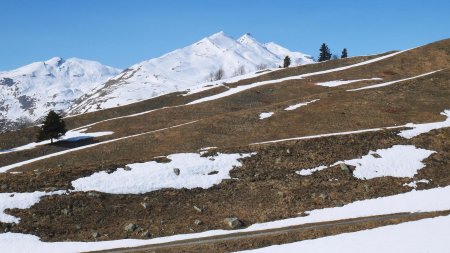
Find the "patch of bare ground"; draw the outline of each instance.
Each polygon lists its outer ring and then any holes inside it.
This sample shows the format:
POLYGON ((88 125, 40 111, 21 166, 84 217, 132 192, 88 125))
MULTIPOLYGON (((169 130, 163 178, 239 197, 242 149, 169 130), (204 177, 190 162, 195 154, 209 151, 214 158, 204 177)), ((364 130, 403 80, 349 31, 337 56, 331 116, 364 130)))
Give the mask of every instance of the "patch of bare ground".
MULTIPOLYGON (((21 223, 10 228, 11 231, 36 234, 46 241, 76 240, 86 241, 93 240, 91 231, 98 231, 102 236, 97 240, 107 240, 125 238, 142 238, 143 231, 147 231, 154 237, 224 228, 223 219, 230 216, 237 216, 247 225, 298 216, 302 212, 315 209, 338 206, 359 200, 391 195, 410 191, 411 188, 403 185, 412 179, 387 177, 364 180, 357 179, 337 166, 315 173, 310 176, 301 176, 295 173, 299 169, 334 163, 339 160, 359 157, 379 148, 387 148, 397 144, 406 144, 414 142, 420 147, 439 151, 425 160, 426 167, 417 174, 414 179, 427 179, 431 182, 426 185, 420 184, 418 189, 450 185, 450 173, 445 162, 449 160, 448 143, 450 128, 433 131, 425 137, 431 141, 422 142, 418 139, 406 140, 397 136, 394 131, 386 131, 324 138, 248 147, 238 147, 219 150, 223 152, 241 152, 256 151, 257 155, 243 160, 243 166, 232 170, 231 177, 237 180, 227 180, 209 189, 178 190, 169 189, 138 195, 116 195, 101 193, 78 192, 67 195, 45 197, 37 204, 27 210, 9 209, 8 213, 21 218, 21 223), (139 229, 131 233, 125 231, 124 226, 130 223, 138 225, 139 229), (201 225, 193 224, 196 219, 203 221, 201 225), (198 212, 193 206, 199 207, 204 211, 198 212), (148 207, 144 208, 141 203, 149 203, 148 207)), ((75 176, 71 174, 64 178, 63 168, 61 172, 49 171, 42 173, 59 174, 61 185, 67 185, 75 176)), ((12 181, 13 188, 18 184, 12 181)))

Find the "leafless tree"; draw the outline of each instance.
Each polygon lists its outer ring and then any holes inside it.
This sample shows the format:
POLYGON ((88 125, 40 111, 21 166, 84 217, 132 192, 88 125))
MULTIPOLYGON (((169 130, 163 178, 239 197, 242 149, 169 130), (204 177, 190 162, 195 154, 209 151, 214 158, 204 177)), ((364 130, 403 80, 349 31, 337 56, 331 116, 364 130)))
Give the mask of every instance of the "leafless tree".
POLYGON ((239 66, 236 70, 235 69, 234 76, 238 76, 243 75, 246 73, 245 67, 244 66, 239 66))
POLYGON ((224 68, 219 68, 214 74, 214 81, 217 81, 223 79, 224 75, 225 75, 225 73, 223 69, 224 68))
POLYGON ((262 63, 256 66, 257 70, 262 70, 267 69, 267 65, 262 63))

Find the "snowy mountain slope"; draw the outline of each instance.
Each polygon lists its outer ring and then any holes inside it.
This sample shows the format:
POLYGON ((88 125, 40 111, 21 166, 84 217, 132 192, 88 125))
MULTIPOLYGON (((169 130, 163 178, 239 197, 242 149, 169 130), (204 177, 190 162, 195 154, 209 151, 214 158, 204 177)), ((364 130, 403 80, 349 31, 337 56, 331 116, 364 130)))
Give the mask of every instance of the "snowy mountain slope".
POLYGON ((142 100, 176 91, 181 91, 215 79, 214 75, 219 69, 223 70, 223 79, 251 72, 264 68, 275 68, 281 65, 285 56, 290 56, 294 65, 306 64, 314 62, 310 56, 297 52, 292 52, 274 43, 261 44, 248 33, 236 40, 226 35, 222 31, 201 40, 187 47, 173 51, 158 58, 151 59, 134 65, 81 98, 78 104, 71 108, 70 113, 74 114, 93 111, 132 103, 142 100))
POLYGON ((108 79, 120 73, 119 69, 103 65, 97 62, 73 58, 65 60, 59 57, 55 57, 46 61, 33 63, 11 71, 0 72, 0 130, 6 127, 9 123, 25 119, 34 121, 41 117, 50 109, 65 111, 74 99, 79 97, 108 79))

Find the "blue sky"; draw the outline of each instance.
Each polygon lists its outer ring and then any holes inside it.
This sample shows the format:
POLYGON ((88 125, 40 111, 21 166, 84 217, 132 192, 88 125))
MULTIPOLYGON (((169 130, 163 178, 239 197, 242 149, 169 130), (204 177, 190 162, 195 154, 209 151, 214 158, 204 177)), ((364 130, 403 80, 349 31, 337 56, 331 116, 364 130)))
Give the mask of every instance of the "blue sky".
POLYGON ((334 52, 340 53, 343 47, 348 48, 350 55, 372 54, 389 50, 409 48, 450 37, 450 0, 401 0, 341 1, 223 0, 219 1, 207 0, 121 0, 0 0, 0 70, 12 69, 32 62, 45 60, 57 55, 64 58, 75 57, 96 60, 108 65, 124 68, 140 61, 159 56, 175 49, 186 46, 216 32, 223 30, 228 35, 237 38, 248 31, 260 42, 274 41, 288 48, 317 56, 320 44, 325 41, 334 52))

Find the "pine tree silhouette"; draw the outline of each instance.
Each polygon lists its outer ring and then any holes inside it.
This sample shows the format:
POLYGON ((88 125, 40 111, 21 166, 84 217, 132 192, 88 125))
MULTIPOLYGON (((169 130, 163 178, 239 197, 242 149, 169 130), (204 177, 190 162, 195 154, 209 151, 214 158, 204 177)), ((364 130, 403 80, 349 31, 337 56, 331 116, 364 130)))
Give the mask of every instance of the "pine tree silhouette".
POLYGON ((331 54, 331 53, 328 47, 324 42, 320 48, 319 62, 330 60, 332 55, 331 54))
POLYGON ((53 139, 57 139, 65 134, 67 131, 65 127, 65 123, 62 118, 62 117, 52 110, 51 110, 46 117, 43 123, 37 136, 37 140, 40 141, 46 140, 50 139, 52 144, 53 143, 53 139))
POLYGON ((348 49, 344 48, 341 55, 341 58, 347 58, 348 56, 347 50, 348 49))

